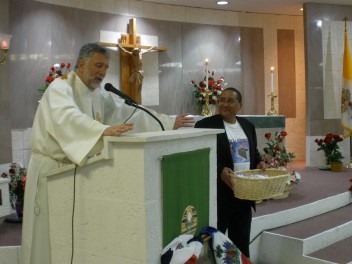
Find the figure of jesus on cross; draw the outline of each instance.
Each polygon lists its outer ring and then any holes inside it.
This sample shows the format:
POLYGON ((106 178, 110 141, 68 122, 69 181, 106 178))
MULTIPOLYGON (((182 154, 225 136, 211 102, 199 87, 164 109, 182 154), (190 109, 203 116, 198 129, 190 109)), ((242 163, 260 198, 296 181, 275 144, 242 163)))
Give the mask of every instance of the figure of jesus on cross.
MULTIPOLYGON (((131 72, 130 81, 133 86, 136 95, 141 95, 144 74, 143 71, 143 60, 142 55, 148 52, 149 52, 155 48, 155 46, 153 46, 144 51, 141 50, 141 48, 135 48, 131 51, 129 51, 124 48, 119 44, 116 45, 124 52, 130 55, 131 55, 133 63, 133 68, 131 72)), ((137 98, 137 102, 141 102, 140 98, 137 98)))

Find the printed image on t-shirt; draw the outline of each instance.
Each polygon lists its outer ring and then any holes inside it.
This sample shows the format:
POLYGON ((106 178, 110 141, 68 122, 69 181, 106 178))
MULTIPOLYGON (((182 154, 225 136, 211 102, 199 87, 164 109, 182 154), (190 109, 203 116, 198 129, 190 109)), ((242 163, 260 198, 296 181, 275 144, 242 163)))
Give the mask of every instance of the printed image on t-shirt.
POLYGON ((250 161, 249 152, 249 144, 247 139, 241 139, 234 141, 230 141, 230 147, 232 155, 233 163, 246 163, 250 161))

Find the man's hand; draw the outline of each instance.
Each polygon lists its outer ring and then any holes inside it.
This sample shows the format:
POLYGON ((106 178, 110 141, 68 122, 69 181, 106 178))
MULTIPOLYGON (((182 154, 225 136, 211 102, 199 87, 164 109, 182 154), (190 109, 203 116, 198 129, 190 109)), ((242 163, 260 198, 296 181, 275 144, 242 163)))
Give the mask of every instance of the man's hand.
POLYGON ((194 127, 195 122, 193 117, 187 117, 188 114, 182 114, 184 115, 180 115, 176 116, 176 118, 173 129, 175 130, 181 127, 194 127))
POLYGON ((133 129, 133 124, 129 123, 125 123, 127 124, 121 124, 112 126, 104 130, 102 136, 119 136, 124 133, 128 131, 133 129))
POLYGON ((231 175, 235 173, 229 168, 225 167, 224 167, 221 173, 221 179, 229 188, 233 189, 231 178, 231 175))

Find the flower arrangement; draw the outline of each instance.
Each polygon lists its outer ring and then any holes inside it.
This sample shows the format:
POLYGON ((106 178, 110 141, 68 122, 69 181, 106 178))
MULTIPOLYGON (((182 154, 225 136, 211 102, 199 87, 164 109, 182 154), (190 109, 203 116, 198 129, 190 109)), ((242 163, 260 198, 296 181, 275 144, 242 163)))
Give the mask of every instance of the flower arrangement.
POLYGON ((205 104, 206 96, 208 92, 209 100, 209 104, 217 104, 218 97, 221 93, 223 91, 223 87, 221 86, 224 81, 224 77, 220 77, 220 79, 216 80, 214 78, 214 71, 210 72, 210 71, 207 73, 211 74, 208 78, 208 90, 207 92, 206 80, 206 76, 197 84, 194 80, 190 81, 194 88, 193 94, 197 101, 197 102, 200 106, 204 104, 205 104))
POLYGON ((10 178, 9 188, 10 194, 10 202, 13 209, 15 209, 15 204, 18 203, 23 203, 24 199, 25 186, 26 182, 26 173, 27 175, 26 169, 19 165, 13 162, 10 166, 8 173, 2 173, 1 177, 4 178, 10 178))
POLYGON ((327 165, 328 164, 332 162, 342 162, 343 156, 340 150, 339 149, 338 142, 344 141, 343 140, 343 138, 336 134, 328 133, 325 137, 324 139, 315 139, 314 143, 315 142, 318 146, 318 150, 323 150, 325 155, 327 165))
POLYGON ((290 176, 287 183, 290 185, 291 184, 297 184, 299 183, 301 179, 301 175, 298 173, 294 171, 293 170, 290 174, 290 176))
POLYGON ((267 133, 266 132, 265 137, 267 140, 266 146, 264 149, 265 154, 263 155, 263 159, 266 164, 267 164, 269 168, 273 168, 286 167, 288 163, 292 161, 295 157, 295 153, 287 152, 284 143, 285 137, 289 134, 285 131, 277 132, 279 131, 275 132, 274 136, 273 137, 271 133, 267 133))
POLYGON ((39 89, 38 90, 41 95, 43 95, 47 88, 50 84, 53 81, 57 78, 61 78, 67 76, 67 75, 70 71, 71 65, 70 63, 64 64, 66 63, 62 63, 60 64, 55 64, 51 67, 50 67, 48 75, 45 78, 45 84, 39 89))

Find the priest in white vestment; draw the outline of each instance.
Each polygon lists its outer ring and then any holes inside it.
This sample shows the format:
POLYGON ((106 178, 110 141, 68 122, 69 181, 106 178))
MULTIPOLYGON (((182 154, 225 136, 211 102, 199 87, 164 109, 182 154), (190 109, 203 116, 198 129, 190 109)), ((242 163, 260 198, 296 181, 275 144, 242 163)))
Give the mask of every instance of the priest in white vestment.
MULTIPOLYGON (((135 108, 124 104, 124 101, 115 95, 100 89, 100 85, 106 73, 109 63, 109 53, 105 48, 93 43, 82 46, 78 57, 75 71, 70 73, 66 78, 57 79, 52 82, 44 94, 38 107, 32 129, 30 144, 32 152, 28 167, 24 207, 22 238, 22 264, 51 264, 49 223, 46 178, 42 175, 56 168, 69 164, 83 165, 87 158, 100 152, 102 147, 102 136, 118 136, 128 132, 157 131, 161 129, 158 123, 145 112, 138 110, 134 113, 135 108)), ((183 115, 175 117, 158 114, 152 111, 162 122, 166 130, 175 129, 184 126, 193 126, 193 120, 183 115)))

